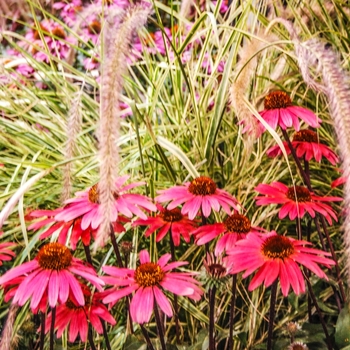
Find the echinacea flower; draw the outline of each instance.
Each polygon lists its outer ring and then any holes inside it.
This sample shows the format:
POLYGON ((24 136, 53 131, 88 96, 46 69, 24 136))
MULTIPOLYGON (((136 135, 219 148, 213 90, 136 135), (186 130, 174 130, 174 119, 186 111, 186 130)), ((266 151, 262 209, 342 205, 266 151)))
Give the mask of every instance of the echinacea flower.
POLYGON ((205 275, 203 276, 205 287, 206 285, 206 290, 210 290, 213 286, 220 287, 220 284, 226 280, 228 276, 230 276, 232 269, 232 262, 228 258, 221 255, 216 255, 207 252, 205 259, 203 261, 203 265, 205 269, 205 275))
POLYGON ((156 237, 156 243, 162 240, 166 234, 170 231, 175 246, 180 246, 180 236, 184 236, 183 237, 186 243, 190 243, 190 235, 193 230, 197 228, 197 224, 194 220, 189 220, 187 216, 182 214, 180 209, 176 208, 170 210, 166 209, 159 205, 157 206, 160 212, 154 217, 149 217, 145 220, 141 219, 136 220, 133 224, 133 226, 150 226, 145 232, 145 236, 148 237, 154 232, 158 230, 156 237))
MULTIPOLYGON (((304 157, 306 161, 310 161, 313 157, 319 163, 323 157, 327 159, 331 164, 335 165, 339 161, 337 155, 327 146, 323 144, 318 141, 317 133, 311 130, 304 129, 306 130, 301 130, 295 133, 293 137, 292 144, 296 152, 297 157, 301 158, 304 157)), ((273 157, 282 155, 282 150, 278 145, 274 146, 267 150, 267 154, 269 157, 273 157)), ((287 142, 282 142, 288 155, 292 153, 287 142)))
POLYGON ((335 265, 335 261, 324 257, 332 254, 316 249, 310 248, 311 243, 305 241, 293 239, 285 236, 279 235, 273 231, 264 235, 259 235, 255 233, 251 233, 243 240, 238 241, 232 250, 228 251, 228 259, 230 259, 233 265, 231 273, 237 273, 245 271, 242 277, 246 278, 256 270, 256 273, 249 285, 248 290, 251 291, 255 289, 263 283, 267 287, 271 285, 278 277, 283 295, 287 296, 291 285, 293 290, 297 295, 305 292, 305 283, 303 275, 298 264, 305 266, 319 277, 328 280, 326 275, 318 264, 328 267, 335 265))
POLYGON ((90 267, 85 265, 83 261, 72 256, 68 248, 60 243, 50 243, 43 246, 39 251, 35 259, 18 266, 6 272, 0 279, 0 285, 8 285, 12 283, 17 284, 18 278, 24 276, 24 278, 20 283, 14 295, 13 303, 23 306, 31 297, 31 308, 36 309, 45 293, 47 293, 48 301, 50 307, 55 307, 58 301, 61 303, 66 303, 70 292, 75 297, 79 305, 84 305, 85 302, 83 292, 78 282, 78 278, 82 278, 93 284, 97 289, 101 290, 104 283, 101 279, 97 277, 96 272, 90 267))
POLYGON ((207 243, 217 237, 223 234, 219 239, 216 245, 215 250, 215 255, 219 255, 223 253, 227 250, 233 247, 238 240, 244 239, 246 235, 250 232, 254 232, 258 233, 262 231, 262 229, 258 227, 252 227, 249 218, 244 215, 237 213, 228 216, 222 223, 218 223, 200 226, 197 230, 193 231, 193 235, 195 236, 195 240, 196 244, 201 245, 207 243))
MULTIPOLYGON (((9 261, 14 257, 17 255, 11 250, 8 248, 16 246, 16 244, 11 242, 3 242, 5 243, 0 243, 0 266, 1 266, 3 261, 9 261)), ((3 232, 0 232, 0 236, 1 236, 3 232)))
MULTIPOLYGON (((90 225, 85 229, 81 228, 82 217, 78 217, 72 220, 66 222, 55 219, 56 215, 62 212, 65 208, 59 208, 54 210, 35 210, 30 213, 30 218, 38 218, 42 219, 33 223, 28 228, 28 230, 38 230, 46 226, 46 228, 39 237, 40 239, 44 239, 54 234, 58 234, 58 242, 64 245, 67 243, 67 238, 69 234, 69 244, 74 251, 80 238, 85 246, 90 246, 91 237, 95 239, 99 228, 93 229, 90 225)), ((130 220, 118 215, 117 221, 112 222, 114 232, 120 233, 125 231, 125 228, 122 223, 129 222, 130 220)))
MULTIPOLYGON (((271 128, 275 130, 278 125, 283 129, 293 126, 295 130, 299 131, 300 125, 299 118, 301 119, 310 126, 316 128, 320 126, 319 124, 321 121, 313 112, 308 109, 298 106, 293 105, 291 100, 288 94, 282 91, 275 91, 268 94, 265 98, 264 105, 265 109, 259 113, 261 116, 271 128)), ((265 131, 265 127, 259 122, 260 134, 265 131)))
POLYGON ((114 288, 105 291, 104 303, 111 303, 113 304, 123 297, 135 292, 130 303, 130 313, 133 321, 142 324, 148 322, 151 317, 155 301, 160 308, 168 317, 172 317, 173 313, 171 305, 164 293, 163 289, 176 295, 186 296, 194 300, 200 300, 202 292, 199 286, 199 282, 194 279, 195 272, 169 272, 173 269, 188 264, 182 261, 167 263, 171 258, 171 254, 165 254, 155 263, 151 262, 149 254, 146 250, 142 250, 139 255, 140 260, 140 264, 135 270, 126 268, 120 268, 108 266, 103 266, 102 270, 111 276, 102 277, 106 283, 114 286, 114 288))
POLYGON ((55 2, 52 7, 55 9, 60 11, 59 15, 68 26, 73 27, 77 20, 77 13, 81 12, 82 10, 82 1, 80 0, 71 0, 69 3, 61 1, 55 2))
MULTIPOLYGON (((75 341, 78 335, 83 343, 87 341, 89 322, 98 334, 103 334, 103 329, 101 321, 102 319, 112 325, 116 324, 115 320, 109 312, 105 305, 102 305, 100 293, 95 293, 92 295, 90 290, 86 285, 81 285, 84 294, 85 302, 83 306, 79 304, 73 295, 70 295, 67 301, 63 304, 57 306, 54 327, 57 332, 57 337, 60 338, 65 330, 68 329, 68 339, 71 343, 75 341)), ((49 313, 47 318, 45 327, 46 333, 49 331, 52 319, 52 313, 49 313)))
POLYGON ((309 350, 309 348, 304 343, 300 342, 294 342, 288 346, 287 349, 288 350, 309 350))
MULTIPOLYGON (((92 229, 97 229, 103 220, 103 214, 101 212, 98 188, 98 183, 87 190, 76 193, 76 197, 66 201, 66 205, 61 212, 56 215, 55 219, 59 221, 65 221, 67 222, 81 217, 81 229, 86 230, 90 225, 92 229)), ((156 211, 156 206, 145 196, 138 194, 127 193, 128 190, 143 184, 142 182, 123 185, 130 176, 122 176, 117 179, 116 184, 117 191, 114 195, 115 200, 115 204, 112 221, 113 222, 117 221, 119 215, 121 214, 129 218, 135 215, 139 216, 140 218, 147 219, 147 217, 140 208, 141 208, 151 211, 156 211)))
POLYGON ((39 25, 40 29, 34 25, 32 30, 28 31, 24 38, 27 40, 19 42, 19 46, 31 52, 37 61, 49 63, 50 59, 50 55, 57 57, 62 60, 67 58, 70 51, 71 45, 76 45, 76 39, 67 35, 63 27, 58 23, 52 20, 43 20, 39 25))
POLYGON ((338 221, 336 214, 331 207, 323 202, 328 202, 341 201, 344 199, 340 197, 324 197, 318 196, 311 192, 306 187, 300 186, 296 186, 288 187, 280 182, 274 182, 269 185, 267 184, 259 184, 254 190, 265 196, 260 196, 256 197, 256 204, 259 205, 278 204, 282 204, 282 207, 279 212, 279 218, 282 219, 288 215, 291 221, 298 217, 302 218, 307 211, 311 217, 315 218, 315 212, 319 213, 325 217, 330 225, 332 225, 332 218, 336 221, 338 221))
POLYGON ((216 183, 211 178, 204 176, 200 176, 189 182, 188 182, 181 186, 175 186, 169 189, 158 191, 161 194, 154 199, 159 202, 170 202, 167 207, 168 210, 173 209, 182 204, 183 204, 181 212, 183 214, 188 214, 189 219, 193 220, 198 213, 200 209, 205 218, 211 214, 212 209, 217 212, 222 208, 227 214, 231 213, 232 208, 236 210, 238 202, 234 197, 224 190, 218 189, 216 183))

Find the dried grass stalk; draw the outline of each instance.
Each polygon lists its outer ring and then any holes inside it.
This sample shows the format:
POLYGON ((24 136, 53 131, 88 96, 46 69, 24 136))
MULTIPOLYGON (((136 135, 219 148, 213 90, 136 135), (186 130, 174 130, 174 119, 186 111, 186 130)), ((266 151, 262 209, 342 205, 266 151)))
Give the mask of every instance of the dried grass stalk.
POLYGON ((127 59, 134 32, 144 26, 151 9, 140 5, 136 5, 129 8, 126 12, 124 17, 117 30, 105 33, 105 36, 110 38, 110 45, 106 46, 107 51, 105 55, 102 70, 100 122, 98 130, 99 146, 100 177, 99 186, 100 209, 103 214, 103 220, 96 240, 95 249, 105 241, 108 237, 112 215, 114 208, 115 183, 118 175, 119 151, 118 153, 117 141, 119 137, 120 119, 118 116, 120 111, 119 102, 124 81, 123 77, 127 71, 127 59))

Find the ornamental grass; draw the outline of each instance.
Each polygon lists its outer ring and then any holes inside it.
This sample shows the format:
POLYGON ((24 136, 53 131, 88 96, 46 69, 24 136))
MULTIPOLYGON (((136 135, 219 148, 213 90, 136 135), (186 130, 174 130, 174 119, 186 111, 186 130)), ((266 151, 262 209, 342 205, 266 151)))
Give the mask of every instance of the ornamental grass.
POLYGON ((290 349, 345 350, 350 348, 349 280, 350 276, 350 146, 349 3, 339 0, 209 1, 43 0, 0 0, 0 164, 1 180, 0 211, 0 350, 24 349, 191 350, 290 349))

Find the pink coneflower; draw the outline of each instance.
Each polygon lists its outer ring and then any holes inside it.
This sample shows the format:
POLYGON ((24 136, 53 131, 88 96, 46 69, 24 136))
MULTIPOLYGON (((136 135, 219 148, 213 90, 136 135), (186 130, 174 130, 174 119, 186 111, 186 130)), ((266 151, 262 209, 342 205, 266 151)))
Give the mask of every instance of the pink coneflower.
POLYGON ((88 16, 84 22, 82 27, 81 36, 83 40, 87 42, 90 41, 95 45, 97 45, 100 40, 102 28, 102 25, 101 20, 98 15, 94 14, 95 15, 88 16))
POLYGON ((145 220, 141 219, 137 220, 133 223, 133 226, 150 226, 145 232, 145 236, 148 237, 154 232, 158 230, 156 237, 156 242, 161 241, 168 232, 171 232, 172 238, 175 246, 180 246, 180 236, 184 236, 183 237, 186 243, 190 243, 190 235, 193 230, 197 228, 197 222, 188 219, 187 215, 181 214, 181 210, 177 208, 170 210, 166 209, 159 205, 158 204, 158 209, 160 213, 154 217, 149 217, 145 220))
POLYGON ((309 191, 306 187, 300 186, 296 186, 288 187, 282 183, 278 182, 274 182, 270 185, 266 184, 260 184, 254 189, 258 192, 264 195, 256 197, 256 205, 281 204, 283 205, 279 212, 279 218, 281 219, 285 217, 289 214, 289 218, 293 220, 297 217, 302 218, 307 211, 311 217, 315 217, 315 212, 322 214, 327 220, 330 225, 332 224, 332 218, 337 222, 337 216, 331 207, 323 202, 343 201, 343 198, 339 197, 320 197, 309 191))
MULTIPOLYGON (((68 234, 70 233, 70 237, 69 241, 71 249, 75 250, 80 238, 85 246, 89 246, 90 244, 91 238, 95 239, 99 228, 93 229, 90 225, 85 229, 81 228, 82 216, 66 222, 56 220, 55 216, 63 211, 66 208, 59 208, 55 210, 35 210, 30 213, 30 218, 41 218, 41 220, 37 221, 29 226, 27 230, 38 230, 44 227, 48 228, 40 234, 40 239, 44 239, 55 233, 58 233, 58 242, 64 245, 67 243, 68 234)), ((124 223, 131 221, 119 215, 117 221, 113 222, 113 226, 114 232, 120 233, 125 231, 124 223)))
MULTIPOLYGON (((68 339, 71 343, 75 341, 78 335, 79 335, 82 342, 87 342, 88 328, 90 322, 97 333, 102 334, 103 330, 101 319, 112 325, 116 325, 116 321, 108 311, 105 305, 102 304, 100 300, 100 293, 95 293, 92 297, 91 292, 87 286, 81 285, 84 294, 85 302, 84 306, 81 306, 71 294, 65 304, 57 306, 56 311, 55 323, 54 327, 57 332, 57 337, 60 338, 65 330, 68 328, 68 339)), ((47 333, 50 329, 52 314, 49 312, 46 322, 45 329, 47 333)))
POLYGON ((59 300, 61 304, 66 302, 70 293, 72 293, 80 305, 85 305, 84 296, 78 281, 77 277, 83 278, 90 282, 97 288, 101 290, 104 283, 96 274, 93 268, 86 266, 82 260, 73 257, 68 248, 59 243, 50 243, 43 246, 38 253, 35 259, 14 268, 5 273, 0 279, 0 285, 6 284, 7 286, 11 283, 17 284, 18 277, 26 276, 20 284, 19 284, 13 299, 13 303, 23 306, 31 297, 31 308, 36 309, 45 293, 47 293, 49 306, 54 308, 59 300))
MULTIPOLYGON (((90 189, 76 193, 76 197, 65 201, 68 205, 59 213, 55 217, 56 220, 61 221, 70 221, 80 217, 82 218, 81 227, 85 231, 90 225, 92 229, 97 229, 103 220, 103 213, 101 213, 98 189, 98 184, 94 184, 90 189)), ((147 220, 147 217, 141 208, 151 211, 156 211, 156 206, 144 195, 127 193, 127 191, 143 184, 142 182, 123 185, 130 176, 122 176, 117 179, 116 184, 117 191, 114 195, 115 199, 115 204, 112 222, 116 222, 120 214, 130 218, 135 215, 147 220)))
MULTIPOLYGON (((15 243, 9 242, 3 242, 5 243, 0 243, 0 266, 1 266, 3 261, 10 261, 13 257, 17 256, 16 255, 13 251, 8 248, 13 247, 17 246, 16 245, 15 243)), ((3 233, 4 232, 0 232, 0 237, 3 233)))
MULTIPOLYGON (((313 131, 305 129, 306 130, 301 130, 295 133, 293 138, 292 145, 296 151, 296 155, 300 158, 305 157, 305 160, 310 161, 313 157, 316 161, 320 162, 323 156, 332 164, 335 165, 339 161, 337 155, 327 146, 323 144, 318 141, 317 133, 313 131)), ((271 147, 267 152, 268 157, 274 157, 282 155, 282 151, 278 145, 271 147)), ((282 142, 288 155, 292 152, 291 151, 287 142, 282 142)))
MULTIPOLYGON (((309 125, 316 128, 320 126, 319 124, 321 121, 313 112, 305 108, 298 106, 293 105, 290 98, 288 94, 282 91, 274 91, 266 96, 264 104, 265 109, 259 113, 269 126, 275 130, 278 125, 283 129, 293 126, 297 132, 300 128, 299 118, 301 119, 309 125)), ((265 127, 260 123, 259 124, 260 134, 265 131, 265 127)))
POLYGON ((198 213, 200 208, 204 217, 208 217, 211 213, 212 209, 218 212, 221 206, 228 215, 231 213, 231 208, 237 210, 237 205, 238 203, 234 197, 224 190, 218 189, 215 182, 211 178, 204 176, 200 176, 189 182, 188 182, 181 186, 175 186, 169 189, 158 191, 161 194, 154 199, 159 202, 166 202, 171 201, 167 207, 168 210, 174 209, 179 205, 184 204, 181 211, 182 214, 188 214, 189 219, 193 220, 198 213))
POLYGON ((59 15, 68 26, 73 27, 77 20, 77 13, 79 13, 83 9, 81 0, 73 0, 69 2, 70 3, 60 1, 53 4, 53 8, 60 11, 59 15))
POLYGON ((130 305, 130 313, 133 321, 142 324, 150 320, 155 301, 166 315, 170 317, 173 315, 171 304, 163 292, 163 289, 174 294, 188 297, 194 300, 200 300, 202 292, 199 286, 199 282, 194 279, 195 272, 169 272, 173 269, 187 264, 187 262, 178 261, 167 264, 171 258, 171 254, 165 254, 155 263, 151 262, 149 254, 146 250, 142 250, 139 255, 141 264, 134 270, 126 268, 119 268, 108 266, 103 266, 102 270, 111 276, 102 277, 106 283, 116 287, 104 292, 108 295, 103 299, 104 303, 114 303, 123 297, 135 292, 130 305))
POLYGON ((222 255, 215 255, 212 253, 208 253, 207 251, 206 257, 203 261, 203 264, 207 273, 209 277, 209 283, 213 281, 222 279, 226 277, 230 274, 231 274, 232 268, 232 263, 229 259, 225 257, 224 259, 222 255))
POLYGON ((253 232, 258 233, 264 230, 258 227, 252 227, 249 218, 242 214, 234 213, 226 218, 223 223, 218 223, 207 225, 202 226, 193 232, 196 240, 196 244, 201 245, 207 243, 217 237, 223 235, 219 239, 216 245, 215 250, 215 255, 217 256, 232 248, 238 240, 245 238, 248 233, 253 232))
POLYGON ((76 44, 76 39, 67 35, 63 27, 59 24, 51 20, 43 20, 40 24, 40 31, 42 35, 39 34, 39 29, 35 27, 31 30, 29 30, 25 36, 26 41, 19 42, 19 45, 28 50, 32 53, 34 58, 39 61, 48 63, 50 60, 47 50, 47 47, 51 55, 60 59, 63 59, 67 58, 71 45, 76 44), (45 42, 45 45, 42 40, 42 38, 45 42))
POLYGON ((279 277, 283 295, 287 296, 291 285, 296 295, 305 292, 305 284, 303 275, 298 264, 305 266, 319 277, 328 280, 327 276, 317 264, 321 264, 327 267, 335 265, 334 261, 325 257, 332 254, 308 247, 312 244, 311 243, 282 236, 273 231, 265 235, 259 235, 255 233, 251 233, 243 240, 238 241, 233 249, 228 252, 228 257, 233 263, 232 273, 237 273, 245 271, 242 277, 245 278, 257 270, 257 272, 249 284, 248 290, 252 291, 264 282, 264 286, 268 287, 279 277))

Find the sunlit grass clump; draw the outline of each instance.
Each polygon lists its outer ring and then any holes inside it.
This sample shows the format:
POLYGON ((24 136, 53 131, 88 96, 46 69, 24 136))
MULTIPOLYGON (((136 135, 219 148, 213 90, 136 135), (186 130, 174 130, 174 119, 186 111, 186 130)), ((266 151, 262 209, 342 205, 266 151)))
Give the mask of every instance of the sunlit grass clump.
POLYGON ((348 5, 340 1, 266 2, 247 1, 161 2, 114 0, 17 1, 13 4, 0 0, 0 85, 1 204, 0 221, 0 349, 175 349, 329 349, 346 350, 349 346, 348 278, 350 269, 350 122, 348 5))

